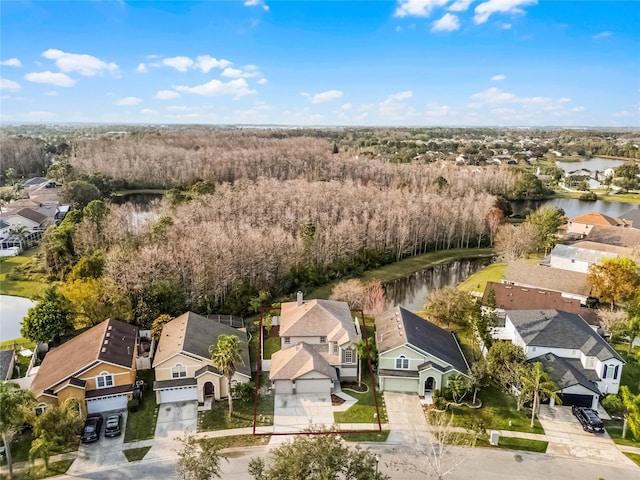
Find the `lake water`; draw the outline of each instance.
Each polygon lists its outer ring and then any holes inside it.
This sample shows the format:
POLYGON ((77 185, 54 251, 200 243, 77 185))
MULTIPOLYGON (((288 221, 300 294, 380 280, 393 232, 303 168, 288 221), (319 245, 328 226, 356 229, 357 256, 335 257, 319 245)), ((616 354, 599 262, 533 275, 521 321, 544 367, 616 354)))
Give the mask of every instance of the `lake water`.
POLYGON ((524 216, 534 210, 542 206, 554 206, 563 209, 569 218, 596 211, 612 217, 617 217, 633 208, 640 208, 640 205, 621 202, 613 202, 598 200, 594 202, 584 201, 577 199, 554 198, 547 200, 533 200, 515 201, 511 202, 514 214, 524 216))
POLYGON ((384 285, 385 292, 389 306, 400 306, 411 311, 423 310, 427 293, 448 286, 454 286, 463 281, 473 274, 491 264, 493 260, 492 258, 481 258, 479 259, 464 259, 426 269, 388 283, 384 285))
POLYGON ((576 162, 569 162, 557 161, 556 165, 561 168, 566 172, 571 172, 583 169, 591 171, 597 171, 602 172, 609 168, 615 168, 622 165, 626 162, 623 160, 606 159, 598 157, 590 158, 592 159, 576 162))
POLYGON ((0 341, 12 340, 21 336, 20 333, 21 323, 23 319, 27 314, 29 309, 35 305, 35 302, 25 298, 5 295, 0 295, 0 341))

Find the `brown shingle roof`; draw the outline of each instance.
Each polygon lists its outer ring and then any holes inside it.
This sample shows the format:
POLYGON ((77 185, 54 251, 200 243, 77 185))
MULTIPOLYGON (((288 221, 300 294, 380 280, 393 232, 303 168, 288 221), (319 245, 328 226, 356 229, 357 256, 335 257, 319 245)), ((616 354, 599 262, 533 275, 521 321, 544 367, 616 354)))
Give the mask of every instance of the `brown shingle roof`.
POLYGON ((47 217, 44 215, 30 208, 23 208, 16 212, 16 214, 40 225, 46 221, 47 221, 47 217))
POLYGON ((508 263, 504 277, 505 283, 515 283, 523 286, 534 287, 561 292, 585 296, 590 295, 590 287, 587 281, 587 274, 543 266, 523 261, 517 261, 508 263))
POLYGON ((53 388, 68 379, 77 375, 88 368, 101 362, 106 362, 126 367, 132 367, 137 335, 137 327, 113 319, 109 319, 80 334, 62 345, 49 351, 40 366, 30 388, 36 397, 40 396, 44 391, 53 388))
POLYGON ((615 245, 611 245, 592 241, 580 241, 572 244, 573 246, 585 249, 594 250, 605 252, 614 253, 622 257, 629 257, 632 253, 632 249, 628 247, 624 247, 615 245))
POLYGON ((294 302, 288 302, 281 305, 280 337, 296 337, 325 336, 329 342, 336 342, 341 345, 350 342, 356 343, 360 337, 356 331, 349 307, 346 302, 312 299, 314 300, 304 301, 301 306, 294 302))
POLYGON ((326 360, 308 344, 304 342, 300 342, 294 346, 277 352, 272 355, 271 362, 271 367, 269 376, 270 380, 294 380, 304 375, 315 371, 333 380, 337 380, 337 374, 335 368, 328 364, 326 360))
POLYGON ((599 212, 592 212, 574 217, 570 221, 574 223, 580 223, 589 225, 612 226, 621 226, 631 225, 632 222, 628 222, 622 219, 618 218, 614 218, 603 214, 599 212))
POLYGON ((631 248, 637 248, 640 244, 640 230, 632 228, 607 227, 601 226, 594 226, 586 237, 586 240, 599 243, 631 248))

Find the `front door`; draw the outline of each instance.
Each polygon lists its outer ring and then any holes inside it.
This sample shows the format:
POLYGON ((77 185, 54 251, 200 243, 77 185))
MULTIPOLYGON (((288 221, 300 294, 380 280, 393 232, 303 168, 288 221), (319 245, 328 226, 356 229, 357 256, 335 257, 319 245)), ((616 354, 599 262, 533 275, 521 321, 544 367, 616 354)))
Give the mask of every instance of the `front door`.
POLYGON ((425 389, 424 387, 425 392, 431 391, 434 389, 435 381, 434 377, 428 377, 425 382, 425 389))
POLYGON ((214 386, 212 382, 208 381, 204 384, 204 396, 206 397, 215 395, 214 394, 214 386))

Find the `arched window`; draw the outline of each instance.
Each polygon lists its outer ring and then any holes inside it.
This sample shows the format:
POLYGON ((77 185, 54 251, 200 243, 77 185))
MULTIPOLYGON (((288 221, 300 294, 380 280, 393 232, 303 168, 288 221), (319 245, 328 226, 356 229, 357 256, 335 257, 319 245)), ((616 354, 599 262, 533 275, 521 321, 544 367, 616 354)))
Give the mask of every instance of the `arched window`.
POLYGON ((398 369, 408 369, 409 367, 409 360, 406 356, 402 355, 400 355, 400 356, 396 358, 395 364, 395 368, 398 369))
POLYGON ((41 403, 36 407, 35 412, 37 417, 38 416, 42 414, 46 409, 48 405, 45 403, 41 403))
POLYGON ((187 370, 185 366, 179 363, 172 367, 172 378, 185 378, 187 375, 187 370))
POLYGON ((96 378, 96 382, 97 388, 106 388, 113 387, 114 385, 114 379, 113 375, 108 372, 104 371, 103 370, 96 378))

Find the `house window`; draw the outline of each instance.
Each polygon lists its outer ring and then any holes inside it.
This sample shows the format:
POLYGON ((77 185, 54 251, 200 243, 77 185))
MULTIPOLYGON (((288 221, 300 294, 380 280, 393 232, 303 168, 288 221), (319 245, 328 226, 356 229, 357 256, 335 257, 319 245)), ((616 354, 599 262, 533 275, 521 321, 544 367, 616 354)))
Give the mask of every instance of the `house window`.
POLYGON ((172 378, 185 378, 187 375, 187 370, 185 366, 179 363, 172 367, 172 378))
POLYGON ((398 369, 408 369, 409 367, 409 359, 404 356, 405 355, 400 355, 397 359, 396 357, 395 368, 398 369))
POLYGON ((344 363, 353 363, 353 351, 350 349, 348 349, 344 351, 344 363))
POLYGON ((616 380, 618 377, 619 365, 615 365, 611 364, 607 365, 605 363, 603 371, 603 378, 606 379, 611 379, 616 380))
POLYGON ((97 377, 96 378, 97 388, 106 388, 113 387, 114 385, 114 380, 113 375, 108 373, 109 372, 103 372, 97 377))
POLYGON ((284 337, 284 343, 286 344, 290 344, 290 337, 284 337))
POLYGON ((35 412, 36 416, 40 416, 46 409, 47 408, 47 404, 45 403, 41 403, 36 407, 35 412))
POLYGON ((339 350, 339 348, 337 342, 336 342, 334 343, 333 344, 333 354, 338 354, 339 350))
POLYGON ((327 342, 326 336, 321 336, 320 339, 320 343, 324 344, 325 343, 327 342))
POLYGON ((593 368, 595 363, 595 359, 592 357, 590 357, 588 361, 588 368, 593 368))

